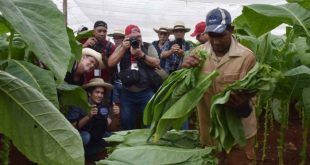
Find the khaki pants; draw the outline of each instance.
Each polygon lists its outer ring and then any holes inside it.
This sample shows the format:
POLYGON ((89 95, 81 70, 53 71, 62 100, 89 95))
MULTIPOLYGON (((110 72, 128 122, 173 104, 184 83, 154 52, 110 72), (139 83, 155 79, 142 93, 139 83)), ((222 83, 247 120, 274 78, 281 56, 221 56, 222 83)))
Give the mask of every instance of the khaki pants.
POLYGON ((219 161, 219 165, 255 165, 255 159, 256 157, 254 148, 255 142, 255 136, 247 140, 246 146, 242 147, 241 147, 238 145, 234 146, 230 152, 231 153, 226 154, 225 151, 219 154, 218 157, 219 161))

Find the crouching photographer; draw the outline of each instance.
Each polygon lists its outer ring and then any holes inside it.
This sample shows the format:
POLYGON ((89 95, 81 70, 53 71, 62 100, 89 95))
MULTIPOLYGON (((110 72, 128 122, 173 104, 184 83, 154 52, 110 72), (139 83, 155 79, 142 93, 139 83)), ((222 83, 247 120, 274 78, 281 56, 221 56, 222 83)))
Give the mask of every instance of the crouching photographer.
POLYGON ((118 46, 112 55, 108 58, 108 65, 112 67, 120 63, 120 72, 118 76, 122 80, 123 87, 120 100, 121 106, 121 126, 123 130, 127 130, 132 129, 141 128, 142 124, 143 110, 147 103, 154 93, 153 89, 151 87, 151 81, 147 74, 148 70, 153 70, 159 66, 159 61, 156 49, 152 44, 144 42, 142 40, 141 32, 138 26, 134 25, 128 25, 125 30, 125 38, 122 45, 118 46))
MULTIPOLYGON (((88 99, 89 104, 92 105, 91 109, 87 114, 87 111, 78 107, 74 106, 70 107, 67 116, 68 119, 73 125, 80 133, 84 146, 86 159, 94 161, 99 160, 97 154, 102 152, 105 148, 106 144, 102 139, 107 131, 107 127, 111 122, 109 115, 110 111, 108 106, 103 105, 104 93, 112 89, 112 85, 104 82, 103 78, 92 78, 88 84, 83 85, 83 88, 87 91, 88 99)), ((113 112, 116 111, 118 107, 113 107, 113 112)))

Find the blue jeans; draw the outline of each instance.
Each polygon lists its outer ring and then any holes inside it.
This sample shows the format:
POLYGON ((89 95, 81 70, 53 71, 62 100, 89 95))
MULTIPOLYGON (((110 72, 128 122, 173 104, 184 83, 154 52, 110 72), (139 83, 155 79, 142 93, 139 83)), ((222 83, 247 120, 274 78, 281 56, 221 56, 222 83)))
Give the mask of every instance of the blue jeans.
POLYGON ((84 146, 88 144, 90 142, 91 136, 89 132, 85 131, 81 131, 80 134, 80 135, 82 139, 83 144, 84 146))
POLYGON ((120 83, 115 83, 113 86, 113 92, 112 99, 114 103, 120 103, 120 99, 122 90, 122 84, 120 83))
POLYGON ((121 124, 122 130, 126 130, 135 129, 139 128, 139 126, 142 126, 143 112, 146 105, 149 100, 150 100, 154 93, 152 89, 149 88, 139 92, 132 92, 125 89, 123 89, 121 97, 121 104, 120 102, 121 108, 121 124))

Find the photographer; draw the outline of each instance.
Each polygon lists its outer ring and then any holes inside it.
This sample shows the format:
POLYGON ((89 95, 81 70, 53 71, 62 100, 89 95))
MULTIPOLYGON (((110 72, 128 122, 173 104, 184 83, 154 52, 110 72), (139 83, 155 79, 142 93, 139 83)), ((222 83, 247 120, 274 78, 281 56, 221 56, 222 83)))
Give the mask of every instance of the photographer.
MULTIPOLYGON (((97 154, 104 150, 105 144, 102 139, 107 131, 107 129, 111 122, 109 115, 109 107, 102 104, 104 97, 104 93, 112 89, 112 85, 104 82, 104 80, 100 78, 95 78, 90 80, 88 84, 83 85, 83 87, 87 91, 89 104, 93 106, 88 113, 84 110, 78 107, 70 107, 67 116, 68 120, 73 124, 73 126, 79 130, 84 146, 86 158, 94 161, 99 159, 97 154)), ((118 107, 114 106, 113 109, 113 113, 119 113, 118 107)))
POLYGON ((139 27, 135 25, 128 25, 125 30, 125 38, 122 45, 118 46, 115 51, 108 60, 108 66, 112 67, 116 65, 120 62, 120 70, 119 76, 122 82, 123 86, 120 103, 121 103, 121 126, 123 130, 126 130, 138 128, 142 125, 142 121, 143 111, 147 103, 154 93, 150 85, 150 81, 146 70, 155 68, 159 66, 159 61, 158 56, 156 50, 153 45, 142 41, 141 33, 139 27))
POLYGON ((175 39, 174 41, 170 41, 169 43, 165 44, 160 55, 160 61, 162 66, 167 73, 170 74, 174 71, 180 69, 183 59, 184 56, 186 51, 188 51, 192 48, 192 44, 184 40, 185 33, 190 31, 190 28, 186 28, 183 22, 177 21, 174 26, 172 30, 171 30, 174 35, 175 39))

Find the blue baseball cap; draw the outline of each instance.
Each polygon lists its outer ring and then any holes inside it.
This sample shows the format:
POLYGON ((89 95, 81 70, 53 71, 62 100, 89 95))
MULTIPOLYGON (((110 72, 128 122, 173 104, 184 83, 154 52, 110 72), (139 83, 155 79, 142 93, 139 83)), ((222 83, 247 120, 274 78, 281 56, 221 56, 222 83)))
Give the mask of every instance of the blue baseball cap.
POLYGON ((204 32, 209 32, 220 33, 224 32, 227 26, 227 25, 231 24, 231 17, 230 13, 226 10, 221 8, 217 8, 212 10, 207 14, 206 19, 206 31, 204 32))

